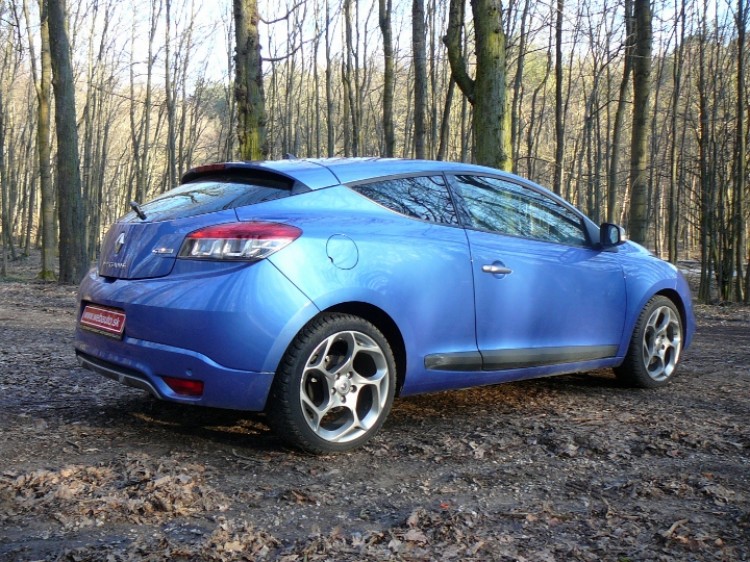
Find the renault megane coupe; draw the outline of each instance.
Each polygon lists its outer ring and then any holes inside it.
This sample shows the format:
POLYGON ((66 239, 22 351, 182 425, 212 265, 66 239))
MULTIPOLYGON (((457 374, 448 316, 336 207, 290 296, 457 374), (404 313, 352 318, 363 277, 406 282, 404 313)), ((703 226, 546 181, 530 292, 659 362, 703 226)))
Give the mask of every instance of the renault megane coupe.
POLYGON ((624 238, 621 228, 607 223, 597 226, 567 202, 535 184, 505 172, 469 164, 391 159, 337 159, 233 162, 199 167, 186 173, 179 187, 141 205, 112 225, 103 242, 98 264, 81 283, 75 348, 81 366, 164 399, 187 404, 265 412, 270 425, 289 444, 317 453, 344 451, 361 445, 382 427, 395 397, 611 367, 625 384, 655 388, 669 383, 695 329, 689 287, 675 267, 624 238))

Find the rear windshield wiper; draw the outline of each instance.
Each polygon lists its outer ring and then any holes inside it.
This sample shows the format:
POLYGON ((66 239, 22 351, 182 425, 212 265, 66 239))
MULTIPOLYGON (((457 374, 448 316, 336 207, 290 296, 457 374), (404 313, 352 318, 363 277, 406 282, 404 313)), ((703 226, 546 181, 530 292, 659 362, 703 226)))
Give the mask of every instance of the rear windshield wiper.
POLYGON ((146 220, 147 218, 146 214, 143 211, 140 207, 138 203, 132 200, 129 204, 131 208, 141 220, 146 220))

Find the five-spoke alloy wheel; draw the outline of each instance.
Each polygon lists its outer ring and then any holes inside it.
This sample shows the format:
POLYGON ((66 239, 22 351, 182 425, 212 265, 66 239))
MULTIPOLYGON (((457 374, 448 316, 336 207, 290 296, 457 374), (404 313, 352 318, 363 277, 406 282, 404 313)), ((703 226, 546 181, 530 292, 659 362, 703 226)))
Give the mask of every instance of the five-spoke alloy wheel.
POLYGON ((326 314, 314 320, 304 328, 290 346, 277 372, 267 413, 271 424, 279 436, 300 448, 315 453, 339 452, 357 447, 374 435, 382 425, 391 407, 395 391, 395 363, 391 349, 386 339, 374 325, 359 317, 342 314, 326 314))
POLYGON ((651 299, 641 313, 635 326, 629 348, 624 363, 614 370, 619 379, 628 384, 639 387, 648 388, 663 386, 672 378, 679 360, 682 347, 682 320, 679 312, 671 300, 660 294, 651 299))

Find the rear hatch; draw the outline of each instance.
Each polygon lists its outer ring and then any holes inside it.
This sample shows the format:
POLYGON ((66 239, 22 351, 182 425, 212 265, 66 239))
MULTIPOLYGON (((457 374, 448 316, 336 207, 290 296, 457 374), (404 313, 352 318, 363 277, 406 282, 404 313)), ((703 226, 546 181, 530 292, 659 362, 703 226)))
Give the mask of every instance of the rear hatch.
POLYGON ((132 212, 122 218, 110 228, 103 241, 98 267, 100 276, 117 279, 141 279, 161 277, 169 274, 173 267, 183 241, 187 234, 204 226, 237 221, 236 208, 274 200, 309 191, 307 187, 286 176, 262 170, 216 172, 202 175, 191 172, 190 177, 194 179, 138 207, 140 213, 132 212))

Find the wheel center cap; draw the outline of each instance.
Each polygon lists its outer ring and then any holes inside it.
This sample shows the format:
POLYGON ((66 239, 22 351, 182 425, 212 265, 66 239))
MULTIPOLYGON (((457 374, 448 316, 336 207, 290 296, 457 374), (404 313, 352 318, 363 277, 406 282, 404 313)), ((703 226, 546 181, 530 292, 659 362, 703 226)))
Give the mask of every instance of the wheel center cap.
POLYGON ((337 392, 342 395, 347 395, 350 391, 352 386, 351 382, 348 377, 344 376, 339 376, 334 386, 337 392))

